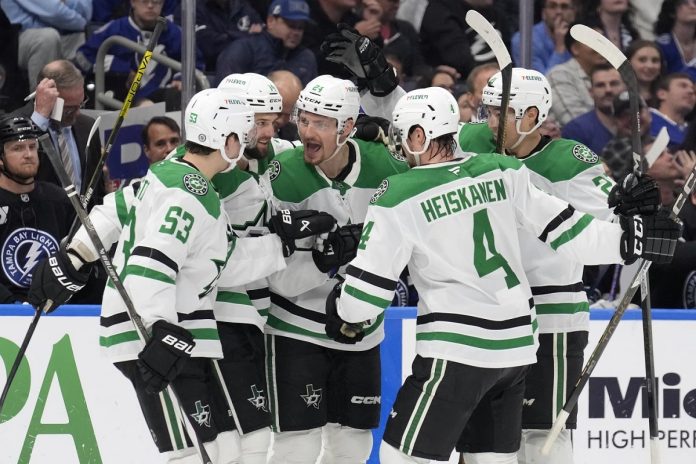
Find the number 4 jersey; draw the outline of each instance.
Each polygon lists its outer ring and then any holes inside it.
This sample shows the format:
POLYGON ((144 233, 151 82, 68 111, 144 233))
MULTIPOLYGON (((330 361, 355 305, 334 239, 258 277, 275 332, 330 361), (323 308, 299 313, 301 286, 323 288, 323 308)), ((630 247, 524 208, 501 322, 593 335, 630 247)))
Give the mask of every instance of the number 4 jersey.
POLYGON ((519 229, 528 231, 548 248, 574 261, 589 264, 620 262, 621 227, 573 210, 568 204, 541 191, 531 183, 529 170, 516 159, 492 154, 483 154, 446 163, 421 166, 385 180, 371 200, 357 256, 349 266, 338 310, 341 317, 349 322, 373 320, 389 305, 400 273, 406 263, 420 296, 416 332, 417 354, 487 368, 508 367, 536 363, 537 325, 531 292, 522 263, 519 229))
MULTIPOLYGON (((221 206, 219 197, 209 180, 191 165, 180 159, 170 159, 153 165, 143 180, 129 209, 126 200, 116 204, 118 219, 123 226, 113 261, 123 283, 146 327, 161 318, 191 331, 196 343, 192 356, 209 357, 221 357, 221 349, 213 309, 216 283, 235 244, 228 232, 227 217, 221 206)), ((127 314, 125 305, 110 281, 105 290, 102 306, 100 345, 105 348, 112 362, 134 359, 142 348, 133 324, 127 314)))

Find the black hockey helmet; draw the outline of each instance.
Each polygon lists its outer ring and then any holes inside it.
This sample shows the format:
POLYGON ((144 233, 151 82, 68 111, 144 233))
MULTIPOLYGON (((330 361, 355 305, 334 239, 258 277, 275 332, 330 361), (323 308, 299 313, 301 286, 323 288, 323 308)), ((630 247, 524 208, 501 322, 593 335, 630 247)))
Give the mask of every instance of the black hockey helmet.
POLYGON ((29 118, 23 117, 5 117, 0 120, 0 153, 4 153, 4 144, 7 142, 12 141, 32 139, 36 139, 40 136, 42 132, 29 118))

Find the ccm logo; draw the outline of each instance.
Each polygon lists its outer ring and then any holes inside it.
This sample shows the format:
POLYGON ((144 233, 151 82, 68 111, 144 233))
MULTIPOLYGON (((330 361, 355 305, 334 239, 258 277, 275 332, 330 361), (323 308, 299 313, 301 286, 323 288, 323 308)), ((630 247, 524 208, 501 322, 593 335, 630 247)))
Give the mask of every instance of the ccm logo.
POLYGON ((178 339, 172 335, 168 334, 162 340, 164 343, 169 345, 176 349, 184 352, 190 355, 194 346, 194 345, 178 339))
POLYGON ((351 399, 351 403, 355 404, 374 405, 381 404, 381 396, 353 396, 351 399))

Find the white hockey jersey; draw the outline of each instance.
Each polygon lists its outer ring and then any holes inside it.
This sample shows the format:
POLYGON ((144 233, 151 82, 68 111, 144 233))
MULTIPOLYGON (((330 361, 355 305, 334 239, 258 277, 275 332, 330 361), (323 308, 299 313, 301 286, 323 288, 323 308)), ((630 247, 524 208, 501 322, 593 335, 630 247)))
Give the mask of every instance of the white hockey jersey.
POLYGON ((596 220, 592 216, 574 211, 567 203, 544 193, 531 183, 529 170, 514 158, 490 154, 484 154, 446 163, 422 166, 385 180, 372 198, 365 222, 357 256, 349 266, 338 308, 339 315, 348 322, 375 321, 390 303, 401 270, 408 264, 411 277, 419 293, 415 351, 422 356, 444 359, 479 367, 496 368, 536 363, 537 325, 531 292, 522 262, 518 228, 528 231, 553 252, 573 261, 596 264, 620 261, 621 226, 596 220))

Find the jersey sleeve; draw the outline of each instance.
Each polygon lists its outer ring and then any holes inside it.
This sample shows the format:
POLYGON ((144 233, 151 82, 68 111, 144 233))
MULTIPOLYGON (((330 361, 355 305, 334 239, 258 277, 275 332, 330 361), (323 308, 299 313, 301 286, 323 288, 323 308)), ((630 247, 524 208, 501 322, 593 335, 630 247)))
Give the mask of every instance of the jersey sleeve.
POLYGON ((246 285, 282 270, 287 266, 282 251, 281 239, 273 233, 258 237, 248 237, 236 239, 236 245, 217 283, 222 287, 237 287, 246 285))
MULTIPOLYGON (((125 188, 109 194, 104 197, 103 204, 95 206, 89 213, 89 217, 100 239, 106 250, 109 250, 118 239, 125 224, 139 183, 134 183, 125 188)), ((78 243, 84 245, 92 253, 91 257, 84 256, 84 258, 93 261, 97 259, 98 253, 84 226, 81 226, 76 233, 71 243, 71 247, 81 249, 78 243)))
POLYGON ((390 305, 400 275, 410 259, 413 248, 413 241, 406 232, 411 228, 404 226, 404 218, 411 216, 407 212, 399 216, 396 208, 388 208, 372 204, 368 209, 356 258, 351 262, 346 271, 346 278, 338 305, 338 315, 347 322, 360 322, 376 318, 390 305))
POLYGON ((551 248, 565 257, 586 265, 618 263, 622 261, 620 250, 621 237, 623 232, 619 224, 598 220, 589 214, 580 212, 566 202, 544 192, 532 185, 527 167, 523 167, 518 170, 506 170, 507 176, 513 176, 515 209, 518 226, 527 229, 551 248))
POLYGON ((144 324, 149 327, 157 320, 163 319, 175 324, 179 323, 175 306, 176 300, 176 279, 180 268, 185 264, 198 240, 208 240, 206 233, 214 226, 212 217, 192 195, 177 189, 167 189, 159 193, 159 197, 152 202, 159 206, 148 213, 147 217, 136 217, 131 219, 131 233, 136 226, 141 230, 140 239, 131 244, 126 237, 123 244, 126 263, 121 275, 125 289, 130 296, 136 309, 143 319, 144 324), (143 221, 142 230, 136 222, 143 221))
POLYGON ((575 177, 572 182, 566 183, 566 194, 564 198, 578 210, 589 214, 599 219, 610 221, 616 217, 608 205, 608 197, 609 193, 616 183, 605 174, 602 166, 599 164, 591 168, 582 172, 575 177))
POLYGON ((373 95, 368 91, 364 92, 361 96, 360 101, 363 110, 368 116, 381 117, 390 120, 392 119, 392 113, 399 99, 406 94, 405 90, 398 85, 391 93, 383 97, 377 97, 373 95))

